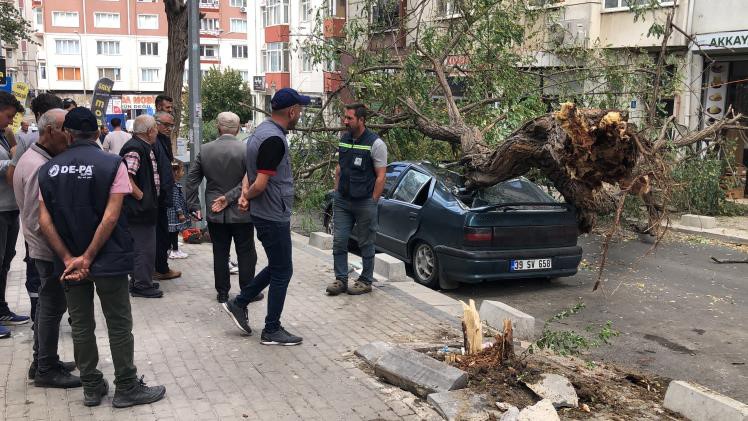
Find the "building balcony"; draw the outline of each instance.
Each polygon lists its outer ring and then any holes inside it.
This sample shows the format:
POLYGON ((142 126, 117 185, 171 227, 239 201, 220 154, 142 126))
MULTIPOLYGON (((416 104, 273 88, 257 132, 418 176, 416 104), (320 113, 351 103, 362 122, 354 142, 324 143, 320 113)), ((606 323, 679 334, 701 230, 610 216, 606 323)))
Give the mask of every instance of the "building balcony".
POLYGON ((31 3, 32 8, 35 8, 42 7, 42 0, 32 0, 32 5, 31 3))
POLYGON ((220 6, 219 4, 219 0, 200 0, 199 3, 199 8, 202 12, 203 10, 207 11, 215 11, 219 10, 220 6))
POLYGON ((267 92, 274 92, 283 88, 291 88, 290 79, 290 72, 265 72, 265 87, 267 92))
POLYGON ((323 35, 325 39, 334 38, 340 38, 344 36, 344 30, 346 19, 338 17, 326 17, 323 23, 323 35))
POLYGON ((344 80, 340 72, 334 72, 324 71, 323 74, 324 79, 323 83, 324 87, 324 92, 327 93, 338 91, 343 84, 344 80))
POLYGON ((219 29, 200 29, 199 34, 200 32, 200 37, 211 38, 215 38, 219 37, 222 31, 219 29))
POLYGON ((288 24, 284 24, 282 25, 278 25, 268 26, 264 28, 265 43, 272 43, 281 42, 288 43, 290 38, 290 28, 288 24))

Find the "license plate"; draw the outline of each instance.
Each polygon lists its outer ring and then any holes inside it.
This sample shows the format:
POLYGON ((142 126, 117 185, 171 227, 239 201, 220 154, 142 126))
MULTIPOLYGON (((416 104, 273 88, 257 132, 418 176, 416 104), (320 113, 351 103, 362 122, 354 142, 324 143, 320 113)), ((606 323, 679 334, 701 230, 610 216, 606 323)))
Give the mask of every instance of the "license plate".
POLYGON ((552 268, 552 259, 519 259, 517 260, 511 260, 511 271, 539 270, 546 270, 552 268))

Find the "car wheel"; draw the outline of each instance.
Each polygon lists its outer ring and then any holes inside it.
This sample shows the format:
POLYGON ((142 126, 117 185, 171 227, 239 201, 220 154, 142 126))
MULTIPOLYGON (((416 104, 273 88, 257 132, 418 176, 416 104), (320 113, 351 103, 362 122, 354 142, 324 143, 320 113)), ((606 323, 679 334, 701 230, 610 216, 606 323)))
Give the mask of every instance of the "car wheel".
POLYGON ((334 231, 333 211, 331 205, 325 209, 323 217, 323 226, 327 234, 332 235, 334 231))
POLYGON ((419 283, 430 288, 436 288, 439 286, 438 265, 438 259, 433 247, 426 243, 418 243, 414 248, 412 260, 412 268, 414 280, 419 283))

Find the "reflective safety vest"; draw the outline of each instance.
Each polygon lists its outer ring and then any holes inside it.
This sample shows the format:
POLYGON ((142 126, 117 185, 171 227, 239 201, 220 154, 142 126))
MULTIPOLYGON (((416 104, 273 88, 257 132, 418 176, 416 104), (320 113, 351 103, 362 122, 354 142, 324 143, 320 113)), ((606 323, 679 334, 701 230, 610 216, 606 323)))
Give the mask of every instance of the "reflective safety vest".
POLYGON ((353 139, 350 133, 345 133, 341 139, 339 145, 339 155, 340 177, 338 185, 338 191, 344 198, 356 200, 368 198, 372 197, 376 181, 376 176, 373 159, 371 153, 372 146, 379 137, 373 132, 367 129, 358 140, 353 139))

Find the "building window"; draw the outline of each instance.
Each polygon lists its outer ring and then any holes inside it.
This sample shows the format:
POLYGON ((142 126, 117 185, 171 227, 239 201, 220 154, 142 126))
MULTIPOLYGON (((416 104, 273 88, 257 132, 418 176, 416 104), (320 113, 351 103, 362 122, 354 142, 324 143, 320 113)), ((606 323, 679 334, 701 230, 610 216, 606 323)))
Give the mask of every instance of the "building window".
POLYGON ((108 78, 114 81, 121 81, 121 72, 120 68, 99 68, 98 71, 99 78, 108 78))
POLYGON ((266 72, 267 56, 267 50, 263 49, 260 53, 260 59, 257 64, 258 64, 258 74, 262 74, 266 72))
POLYGON ((201 59, 218 59, 219 55, 219 50, 218 45, 200 45, 200 55, 201 59))
POLYGON ((36 30, 40 32, 43 31, 44 26, 43 25, 43 16, 44 18, 43 9, 38 7, 33 9, 34 17, 35 24, 36 30))
POLYGON ((244 70, 240 70, 239 72, 241 77, 244 82, 249 82, 249 72, 244 70))
POLYGON ((325 60, 323 66, 324 71, 327 72, 336 72, 340 71, 340 69, 339 60, 325 60))
POLYGON ((120 17, 119 13, 111 13, 96 12, 94 15, 94 26, 98 28, 120 28, 120 17))
POLYGON ((158 19, 158 15, 142 14, 137 15, 137 25, 138 29, 158 29, 159 25, 158 19))
POLYGON ((334 17, 346 18, 346 0, 327 0, 326 12, 329 16, 334 17))
POLYGON ((230 0, 230 6, 233 7, 246 7, 247 3, 246 0, 230 0))
POLYGON ((79 17, 77 12, 52 12, 52 26, 61 27, 79 27, 79 17))
POLYGON ((140 42, 140 55, 147 56, 159 56, 158 47, 158 42, 140 42))
POLYGON ((80 54, 80 47, 79 40, 71 39, 56 39, 55 42, 55 50, 56 54, 63 55, 69 55, 80 54))
POLYGON ((288 0, 268 0, 266 6, 263 11, 263 20, 266 26, 271 26, 275 25, 288 24, 289 5, 288 0))
POLYGON ((120 55, 120 41, 97 41, 97 55, 120 55))
POLYGON ((40 62, 39 65, 39 79, 44 80, 48 79, 47 78, 46 63, 44 62, 40 62))
POLYGON ((215 31, 219 29, 220 28, 219 21, 218 19, 214 18, 205 18, 200 20, 200 30, 205 31, 215 31))
POLYGON ((5 49, 5 58, 8 59, 12 59, 13 57, 13 49, 5 49))
POLYGON ((57 81, 81 81, 81 69, 78 67, 57 67, 57 81))
POLYGON ((141 68, 140 75, 140 82, 160 82, 160 76, 159 78, 160 69, 156 68, 141 68))
POLYGON ((437 0, 437 15, 443 17, 450 17, 458 13, 456 7, 455 0, 437 0))
POLYGON ((267 46, 265 72, 289 72, 289 54, 288 43, 268 43, 267 46))
MULTIPOLYGON (((650 4, 650 0, 604 0, 604 9, 615 9, 628 8, 634 6, 641 6, 650 4)), ((668 6, 674 4, 674 0, 660 0, 659 3, 662 6, 668 6)))
POLYGON ((247 20, 241 19, 230 19, 230 30, 231 32, 240 33, 247 33, 247 20))
POLYGON ((248 58, 248 46, 244 45, 232 45, 232 58, 237 58, 244 59, 248 58))
POLYGON ((300 3, 300 15, 301 21, 309 21, 311 18, 312 13, 311 2, 310 0, 301 0, 300 3))
POLYGON ((376 3, 372 6, 371 22, 373 27, 378 30, 389 30, 398 27, 400 18, 400 4, 398 0, 376 0, 376 3))
POLYGON ((313 70, 313 59, 310 55, 305 52, 301 52, 301 71, 304 72, 312 72, 313 70))

